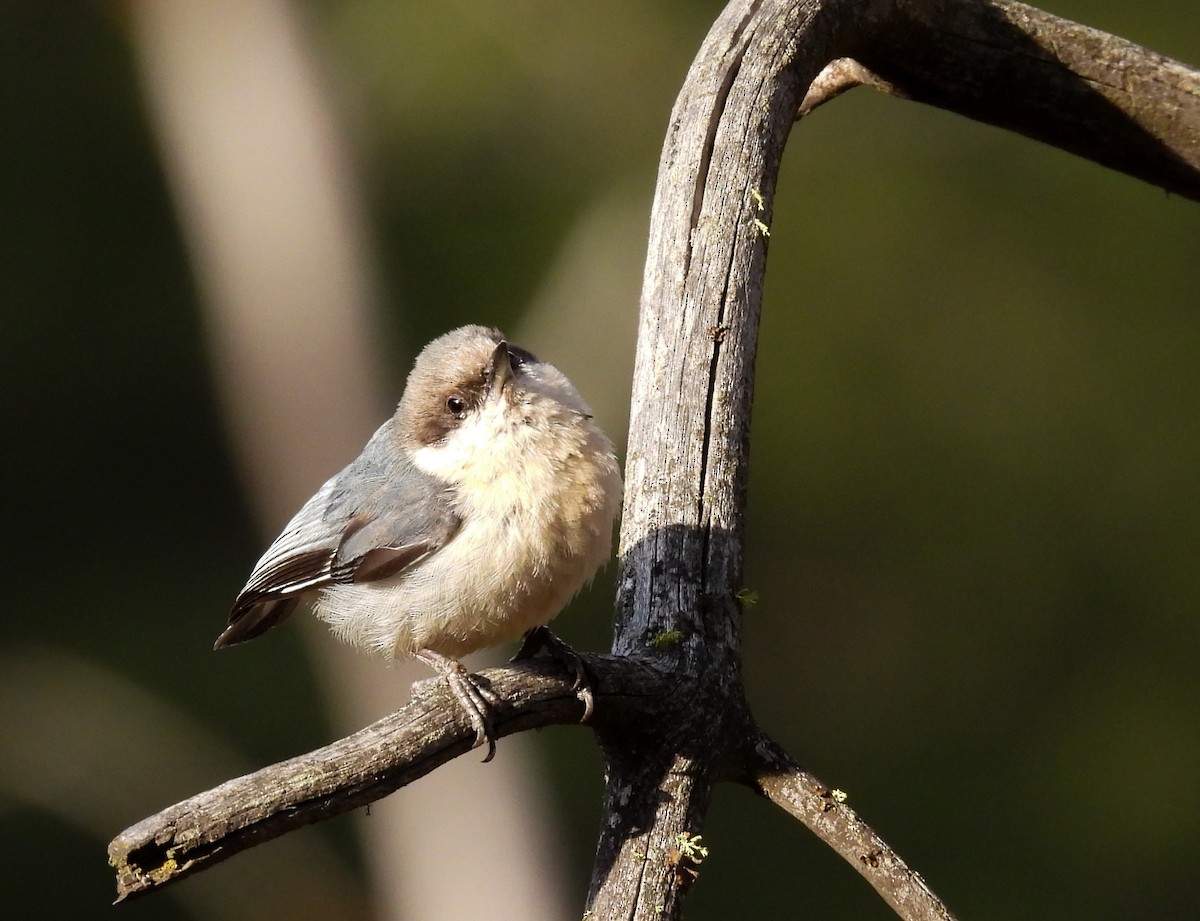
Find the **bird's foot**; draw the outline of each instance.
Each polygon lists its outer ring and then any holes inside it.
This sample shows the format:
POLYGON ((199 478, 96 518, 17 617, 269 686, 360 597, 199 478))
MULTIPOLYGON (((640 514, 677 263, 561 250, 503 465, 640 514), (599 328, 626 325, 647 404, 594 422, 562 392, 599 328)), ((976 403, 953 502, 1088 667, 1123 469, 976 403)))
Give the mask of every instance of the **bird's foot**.
MULTIPOLYGON (((496 748, 494 724, 492 718, 493 709, 499 702, 489 690, 478 682, 477 678, 466 671, 465 667, 458 660, 426 648, 416 652, 416 657, 439 672, 440 679, 427 679, 435 681, 444 679, 475 730, 476 736, 472 747, 476 748, 486 743, 489 749, 482 762, 487 763, 494 757, 496 748)), ((417 687, 426 684, 426 679, 413 684, 414 691, 419 697, 425 689, 417 687)))
POLYGON ((510 661, 514 662, 532 658, 542 649, 546 649, 550 656, 571 671, 574 676, 572 688, 584 706, 584 713, 580 722, 587 723, 594 711, 594 697, 590 681, 582 659, 572 647, 543 625, 532 629, 526 632, 521 646, 510 661))

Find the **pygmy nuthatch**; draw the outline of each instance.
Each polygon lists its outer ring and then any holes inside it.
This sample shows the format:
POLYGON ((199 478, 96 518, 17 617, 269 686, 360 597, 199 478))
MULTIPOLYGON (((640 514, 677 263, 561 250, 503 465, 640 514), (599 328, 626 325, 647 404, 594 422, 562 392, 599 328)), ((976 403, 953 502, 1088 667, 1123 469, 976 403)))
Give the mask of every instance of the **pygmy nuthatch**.
POLYGON ((326 483, 299 511, 259 561, 234 603, 228 625, 214 645, 219 649, 257 636, 289 618, 303 597, 315 592, 315 612, 342 640, 388 657, 415 656, 444 676, 476 729, 476 744, 495 750, 488 703, 457 657, 525 634, 524 650, 543 645, 574 655, 544 627, 610 557, 613 525, 621 494, 621 479, 612 444, 594 422, 589 407, 561 371, 508 342, 498 330, 469 325, 436 338, 418 356, 397 409, 368 442, 360 456, 326 483))

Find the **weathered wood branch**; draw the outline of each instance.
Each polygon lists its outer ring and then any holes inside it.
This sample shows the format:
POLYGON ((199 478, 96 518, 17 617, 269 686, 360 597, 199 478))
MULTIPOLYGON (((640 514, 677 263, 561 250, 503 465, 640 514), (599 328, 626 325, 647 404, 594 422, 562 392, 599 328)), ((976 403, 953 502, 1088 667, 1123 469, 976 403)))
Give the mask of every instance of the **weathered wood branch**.
POLYGON ((886 11, 844 50, 873 74, 875 88, 951 111, 1037 139, 1194 200, 1200 200, 1200 71, 1125 40, 1010 0, 898 0, 893 4, 872 4, 886 11))
MULTIPOLYGON (((300 827, 350 811, 384 797, 470 749, 475 733, 444 683, 433 682, 402 709, 335 743, 224 783, 150 816, 118 835, 109 845, 109 860, 117 874, 117 901, 148 893, 215 864, 239 852, 300 827)), ((578 723, 584 707, 572 689, 573 676, 552 661, 537 660, 514 666, 484 670, 479 676, 504 703, 495 725, 499 737, 549 725, 578 723)), ((638 714, 675 689, 676 679, 633 659, 584 655, 584 661, 593 679, 596 699, 595 725, 638 720, 638 714)))
MULTIPOLYGON (((661 160, 643 289, 630 429, 613 656, 586 658, 597 679, 596 731, 607 761, 606 809, 587 903, 591 918, 666 921, 680 917, 682 896, 698 870, 685 844, 699 833, 714 784, 730 779, 749 783, 793 814, 856 867, 904 919, 949 919, 948 911, 881 839, 756 728, 746 705, 740 667, 743 532, 754 362, 773 199, 783 149, 795 119, 852 86, 867 84, 1033 137, 1200 201, 1200 73, 1124 41, 1007 0, 734 0, 713 25, 676 101, 661 160)), ((472 732, 440 690, 346 740, 211 790, 128 829, 110 846, 122 898, 170 882, 272 836, 384 796, 467 749, 472 732)), ((565 676, 548 664, 483 673, 509 708, 498 724, 500 734, 577 719, 581 711, 565 676)))
POLYGON ((918 874, 907 866, 895 851, 847 805, 845 793, 826 786, 796 763, 778 744, 761 733, 753 747, 751 764, 743 781, 800 821, 860 873, 900 917, 914 921, 949 921, 953 916, 918 874))
MULTIPOLYGON (((665 668, 697 678, 697 702, 652 746, 601 733, 608 769, 606 811, 587 906, 596 918, 679 918, 681 892, 693 878, 662 858, 664 849, 698 831, 713 785, 737 768, 736 734, 749 732, 740 673, 740 588, 753 373, 773 199, 783 149, 795 117, 855 83, 865 83, 1030 135, 1192 198, 1200 198, 1200 95, 1195 71, 1122 41, 1006 0, 733 0, 712 26, 677 98, 660 162, 642 296, 630 426, 614 653, 657 656, 665 668)), ((843 846, 826 822, 810 826, 836 849, 843 846)), ((909 902, 892 898, 885 884, 880 891, 906 919, 909 902)))

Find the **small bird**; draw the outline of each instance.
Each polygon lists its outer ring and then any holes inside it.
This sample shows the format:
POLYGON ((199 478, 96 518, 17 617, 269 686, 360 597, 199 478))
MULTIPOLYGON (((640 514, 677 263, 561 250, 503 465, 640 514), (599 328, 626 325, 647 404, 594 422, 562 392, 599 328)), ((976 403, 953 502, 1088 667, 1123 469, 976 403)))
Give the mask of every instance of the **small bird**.
POLYGON ((472 324, 447 333, 428 344, 416 359, 395 414, 375 432, 357 459, 332 478, 299 510, 258 562, 233 605, 228 625, 215 642, 217 650, 253 638, 286 620, 305 597, 313 596, 315 612, 341 640, 388 658, 415 656, 444 677, 476 730, 475 748, 487 741, 489 761, 496 750, 488 700, 458 657, 525 635, 518 659, 535 653, 542 645, 572 665, 587 717, 592 702, 579 657, 545 627, 608 559, 623 484, 612 444, 594 421, 591 411, 565 374, 508 341, 498 330, 472 324))

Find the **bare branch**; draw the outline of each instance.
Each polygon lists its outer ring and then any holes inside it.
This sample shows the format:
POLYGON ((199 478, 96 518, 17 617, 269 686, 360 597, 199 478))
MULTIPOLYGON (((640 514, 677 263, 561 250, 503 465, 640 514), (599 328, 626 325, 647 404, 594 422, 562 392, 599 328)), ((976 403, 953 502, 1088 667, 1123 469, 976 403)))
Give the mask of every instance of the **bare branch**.
MULTIPOLYGON (((402 787, 469 750, 475 736, 460 707, 455 705, 444 683, 434 681, 423 694, 395 713, 331 745, 226 782, 147 818, 118 835, 109 845, 109 859, 117 874, 117 901, 146 893, 211 866, 243 850, 297 828, 364 806, 402 787)), ((495 728, 500 736, 549 725, 577 723, 584 709, 572 688, 573 677, 555 663, 540 660, 513 667, 487 669, 478 676, 504 704, 495 728)), ((584 655, 583 660, 594 681, 597 723, 636 720, 638 712, 666 693, 671 680, 656 670, 629 659, 584 655)))
POLYGON ((875 20, 868 34, 859 36, 848 53, 878 78, 877 88, 1021 133, 1192 199, 1200 201, 1200 71, 1128 41, 1009 0, 896 0, 893 10, 875 20))
POLYGON ((927 885, 846 803, 841 791, 830 789, 799 766, 776 742, 760 731, 753 747, 753 761, 745 782, 799 820, 859 872, 904 921, 950 921, 954 917, 927 885))
POLYGON ((846 29, 845 46, 852 56, 835 59, 814 79, 797 113, 802 117, 854 86, 865 85, 897 97, 915 100, 1029 136, 1187 197, 1200 201, 1200 71, 1119 38, 1010 0, 900 0, 896 4, 876 3, 863 6, 861 25, 846 29))
POLYGON ((718 18, 697 55, 673 109, 661 159, 642 294, 630 427, 614 653, 657 656, 665 669, 696 678, 702 692, 692 713, 679 713, 676 732, 656 739, 602 738, 609 769, 606 811, 588 905, 597 918, 677 919, 685 875, 671 874, 643 843, 664 843, 690 831, 704 814, 711 786, 729 766, 730 733, 746 732, 740 672, 740 609, 744 516, 753 374, 773 197, 784 145, 796 114, 862 82, 1030 135, 1187 196, 1200 199, 1200 95, 1197 72, 1126 42, 1006 0, 733 0, 718 18))
POLYGON ((673 731, 651 738, 601 737, 607 764, 606 810, 587 905, 597 919, 669 920, 680 917, 682 893, 692 877, 665 857, 672 843, 697 833, 714 784, 727 775, 731 750, 743 744, 749 733, 740 674, 743 524, 753 372, 772 200, 782 149, 801 95, 823 64, 792 68, 793 61, 830 61, 827 36, 803 27, 817 4, 735 2, 726 8, 706 38, 674 106, 660 164, 642 296, 630 426, 614 653, 656 656, 666 669, 693 677, 703 690, 663 724, 673 731))

